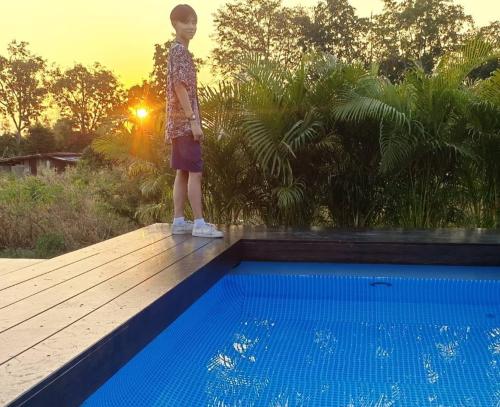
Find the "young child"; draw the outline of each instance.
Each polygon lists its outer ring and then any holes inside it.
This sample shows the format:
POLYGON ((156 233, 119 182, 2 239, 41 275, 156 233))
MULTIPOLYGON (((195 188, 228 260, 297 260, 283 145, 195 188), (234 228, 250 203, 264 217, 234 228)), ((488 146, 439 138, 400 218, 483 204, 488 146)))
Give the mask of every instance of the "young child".
POLYGON ((205 222, 203 218, 201 185, 203 164, 201 152, 201 143, 203 139, 199 104, 197 94, 197 86, 196 69, 191 55, 188 50, 189 42, 195 35, 197 26, 197 16, 193 8, 183 4, 175 7, 170 14, 171 22, 176 32, 176 37, 170 48, 168 63, 167 92, 167 122, 165 139, 172 144, 171 153, 171 167, 176 170, 173 194, 174 206, 174 219, 172 229, 172 234, 183 234, 190 233, 194 236, 203 237, 223 237, 223 233, 212 224, 205 222), (194 223, 184 219, 184 208, 188 197, 194 214, 194 223))

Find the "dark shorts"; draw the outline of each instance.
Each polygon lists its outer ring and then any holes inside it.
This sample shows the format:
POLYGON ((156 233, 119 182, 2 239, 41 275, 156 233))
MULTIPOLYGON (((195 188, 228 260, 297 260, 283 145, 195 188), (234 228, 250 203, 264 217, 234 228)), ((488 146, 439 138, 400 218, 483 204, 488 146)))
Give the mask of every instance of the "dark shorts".
POLYGON ((177 137, 172 139, 171 158, 171 168, 178 170, 182 170, 190 172, 202 172, 203 165, 200 142, 194 140, 192 133, 190 133, 183 136, 177 137))

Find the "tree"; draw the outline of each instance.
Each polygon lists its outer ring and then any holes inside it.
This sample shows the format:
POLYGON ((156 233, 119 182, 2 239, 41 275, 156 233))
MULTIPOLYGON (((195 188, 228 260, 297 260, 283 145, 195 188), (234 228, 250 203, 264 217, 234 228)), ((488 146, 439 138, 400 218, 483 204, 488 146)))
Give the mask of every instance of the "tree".
POLYGON ((212 51, 213 64, 212 68, 214 72, 218 71, 224 75, 240 72, 242 68, 242 62, 246 55, 253 52, 261 55, 266 59, 278 62, 284 66, 290 68, 300 60, 301 49, 300 42, 300 26, 296 23, 298 18, 303 17, 303 10, 299 8, 293 8, 282 7, 281 0, 237 0, 227 4, 215 13, 214 18, 216 29, 213 39, 217 45, 212 51))
POLYGON ((37 124, 29 129, 29 132, 26 138, 25 152, 30 154, 35 153, 41 153, 54 152, 56 145, 56 141, 52 130, 41 125, 37 124))
POLYGON ((71 119, 64 118, 59 118, 53 126, 53 130, 55 143, 55 149, 59 151, 70 151, 77 138, 77 135, 74 130, 75 126, 71 119))
POLYGON ((75 130, 84 138, 90 138, 107 117, 116 111, 117 107, 122 105, 124 98, 124 92, 117 79, 112 72, 105 69, 98 62, 90 69, 78 64, 62 73, 58 67, 52 72, 53 80, 51 88, 54 98, 61 111, 63 118, 72 120, 75 126, 75 130))
POLYGON ((129 176, 138 181, 141 197, 141 201, 134 216, 143 223, 163 222, 173 216, 173 209, 171 195, 174 174, 167 159, 168 153, 164 141, 164 134, 161 128, 163 118, 162 113, 157 111, 152 113, 149 119, 151 123, 151 133, 146 135, 140 130, 140 124, 137 120, 133 121, 129 118, 125 118, 120 122, 114 123, 106 129, 102 128, 97 136, 92 142, 91 146, 93 150, 106 160, 125 166, 129 176))
POLYGON ((0 135, 0 158, 5 158, 13 156, 18 155, 20 151, 20 147, 16 141, 16 135, 14 134, 4 133, 6 134, 0 135))
POLYGON ((35 122, 42 112, 43 108, 43 102, 47 94, 47 83, 45 79, 46 68, 46 64, 45 60, 38 56, 33 55, 28 49, 29 43, 23 41, 19 42, 14 40, 8 46, 8 58, 4 57, 0 55, 0 115, 4 115, 11 119, 16 129, 16 140, 18 145, 20 144, 22 132, 29 127, 31 123, 35 122))
POLYGON ((347 0, 321 0, 313 9, 311 14, 300 20, 301 27, 305 49, 312 48, 320 51, 332 53, 340 59, 344 61, 348 61, 359 60, 366 56, 366 45, 363 37, 368 28, 368 19, 358 17, 355 12, 355 8, 351 6, 347 0))
POLYGON ((472 31, 472 35, 479 35, 483 40, 487 41, 496 45, 496 49, 500 47, 500 21, 496 20, 485 26, 476 29, 472 31))
POLYGON ((393 0, 384 0, 384 8, 382 13, 374 17, 372 28, 372 45, 376 59, 383 61, 387 59, 397 59, 404 62, 400 64, 403 68, 407 65, 404 61, 418 61, 427 73, 431 72, 438 59, 447 52, 456 50, 463 42, 467 32, 473 25, 473 18, 465 13, 462 6, 453 4, 453 0, 404 0, 400 2, 393 0))

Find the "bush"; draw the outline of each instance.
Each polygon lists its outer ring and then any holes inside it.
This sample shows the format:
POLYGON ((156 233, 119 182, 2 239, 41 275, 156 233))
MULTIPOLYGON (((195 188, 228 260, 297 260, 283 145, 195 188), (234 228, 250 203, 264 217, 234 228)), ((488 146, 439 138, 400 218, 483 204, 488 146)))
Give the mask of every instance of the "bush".
POLYGON ((134 190, 123 171, 119 168, 108 170, 104 169, 94 172, 85 167, 67 168, 63 174, 57 174, 52 170, 44 170, 37 177, 31 176, 17 178, 11 175, 0 176, 0 228, 3 232, 0 236, 0 249, 33 249, 38 256, 45 258, 67 251, 71 251, 125 233, 138 227, 131 217, 135 210, 133 202, 134 190))
POLYGON ((64 252, 65 246, 64 237, 60 234, 54 233, 50 233, 43 234, 39 236, 36 242, 35 249, 35 253, 37 257, 44 258, 52 257, 56 255, 60 254, 64 252))

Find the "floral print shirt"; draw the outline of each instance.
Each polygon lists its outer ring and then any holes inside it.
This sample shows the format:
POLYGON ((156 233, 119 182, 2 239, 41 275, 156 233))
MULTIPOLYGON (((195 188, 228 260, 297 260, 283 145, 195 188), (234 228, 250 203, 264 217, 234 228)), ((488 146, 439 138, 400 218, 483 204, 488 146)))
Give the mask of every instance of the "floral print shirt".
POLYGON ((183 44, 175 39, 170 48, 167 69, 167 90, 166 113, 167 119, 165 141, 168 142, 172 139, 190 134, 191 130, 191 126, 180 103, 175 92, 174 87, 175 83, 182 83, 186 88, 191 106, 201 128, 201 121, 199 104, 197 94, 197 77, 195 65, 192 57, 188 50, 183 44))

